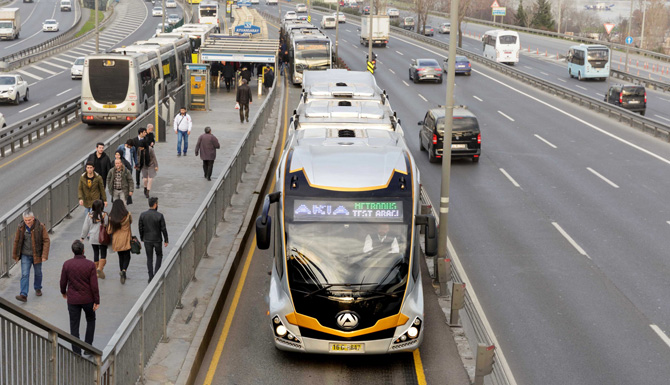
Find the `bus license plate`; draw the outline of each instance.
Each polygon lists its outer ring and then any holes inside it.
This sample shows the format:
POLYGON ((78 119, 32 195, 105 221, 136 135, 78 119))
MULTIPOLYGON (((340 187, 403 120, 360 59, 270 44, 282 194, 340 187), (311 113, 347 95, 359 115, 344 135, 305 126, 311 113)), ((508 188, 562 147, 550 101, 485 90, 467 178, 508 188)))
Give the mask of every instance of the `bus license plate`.
POLYGON ((466 145, 467 144, 452 144, 451 147, 453 149, 463 149, 467 148, 466 145))
POLYGON ((330 351, 333 352, 350 352, 363 353, 365 352, 364 348, 364 344, 344 344, 331 343, 330 346, 330 351))
POLYGON ((103 108, 117 108, 117 105, 103 105, 103 108))

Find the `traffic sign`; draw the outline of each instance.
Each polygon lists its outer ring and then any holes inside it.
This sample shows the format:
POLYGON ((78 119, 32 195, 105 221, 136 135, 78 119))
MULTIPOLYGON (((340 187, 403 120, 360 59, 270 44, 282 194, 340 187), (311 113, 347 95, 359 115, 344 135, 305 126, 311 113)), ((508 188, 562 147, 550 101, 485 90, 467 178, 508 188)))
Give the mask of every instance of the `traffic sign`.
POLYGON ((607 34, 610 34, 615 25, 616 24, 612 23, 607 22, 609 23, 604 23, 604 26, 606 30, 607 34))
POLYGON ((633 38, 630 36, 628 36, 627 38, 626 36, 625 43, 629 45, 633 43, 633 38))
POLYGON ((307 21, 311 23, 311 15, 308 15, 307 20, 307 21))
POLYGON ((370 61, 367 61, 367 69, 370 73, 374 74, 374 63, 370 61))
POLYGON ((492 8, 492 15, 495 16, 505 16, 506 14, 506 7, 495 7, 497 8, 492 8))
POLYGON ((500 6, 497 0, 494 0, 494 1, 491 6, 491 8, 499 8, 500 6))
POLYGON ((251 24, 251 22, 246 22, 242 25, 239 25, 234 28, 234 32, 236 33, 243 34, 247 33, 250 34, 256 34, 260 33, 260 27, 251 24))

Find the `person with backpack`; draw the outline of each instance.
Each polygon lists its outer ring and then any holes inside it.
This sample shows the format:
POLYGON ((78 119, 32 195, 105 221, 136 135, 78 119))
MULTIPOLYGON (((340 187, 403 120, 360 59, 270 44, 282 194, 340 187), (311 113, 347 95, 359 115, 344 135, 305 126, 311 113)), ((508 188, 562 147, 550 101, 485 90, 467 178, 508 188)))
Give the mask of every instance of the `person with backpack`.
POLYGON ((91 212, 86 215, 82 229, 81 240, 89 239, 94 253, 94 261, 96 269, 97 277, 105 280, 104 267, 106 265, 107 249, 110 238, 106 231, 109 220, 107 213, 103 212, 104 204, 100 199, 93 202, 91 212))

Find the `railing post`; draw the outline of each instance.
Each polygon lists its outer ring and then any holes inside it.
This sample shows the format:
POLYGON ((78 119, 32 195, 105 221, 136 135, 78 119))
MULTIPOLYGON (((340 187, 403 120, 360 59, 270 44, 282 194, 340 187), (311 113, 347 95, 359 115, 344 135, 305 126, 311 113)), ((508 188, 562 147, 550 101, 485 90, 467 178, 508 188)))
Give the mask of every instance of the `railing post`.
POLYGON ((50 378, 47 379, 47 382, 54 385, 58 385, 58 338, 57 333, 53 331, 49 331, 48 336, 49 341, 51 349, 50 350, 51 354, 50 361, 50 367, 51 369, 50 374, 50 378))
POLYGON ((169 341, 169 337, 167 333, 168 317, 167 303, 166 292, 166 276, 164 272, 162 280, 161 287, 163 299, 162 303, 163 313, 163 330, 162 335, 161 342, 166 343, 169 341))

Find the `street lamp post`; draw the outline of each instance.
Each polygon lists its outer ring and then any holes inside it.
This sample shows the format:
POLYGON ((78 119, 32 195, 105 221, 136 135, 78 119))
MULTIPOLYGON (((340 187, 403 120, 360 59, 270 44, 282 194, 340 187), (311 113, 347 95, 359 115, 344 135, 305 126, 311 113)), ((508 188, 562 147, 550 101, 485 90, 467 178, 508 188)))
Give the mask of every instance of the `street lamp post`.
POLYGON ((96 33, 95 50, 96 54, 99 53, 99 22, 98 13, 99 9, 98 8, 98 4, 99 0, 94 0, 95 2, 95 27, 96 33))
MULTIPOLYGON (((627 32, 627 36, 631 36, 632 15, 633 7, 633 0, 631 0, 630 6, 630 10, 628 22, 627 32)), ((625 67, 625 71, 628 72, 629 70, 629 54, 630 44, 626 44, 625 67)))
MULTIPOLYGON (((368 45, 368 60, 366 61, 372 61, 372 50, 373 40, 372 36, 373 32, 373 14, 372 16, 373 8, 373 0, 370 0, 369 21, 368 19, 369 24, 368 45)), ((367 62, 366 64, 367 67, 367 62)))
POLYGON ((340 4, 339 0, 337 0, 336 3, 336 24, 335 49, 335 53, 336 59, 339 63, 339 54, 338 50, 339 36, 339 18, 340 4))
POLYGON ((643 14, 641 31, 640 46, 641 49, 644 49, 644 38, 645 28, 646 8, 646 1, 642 1, 643 7, 643 14))

